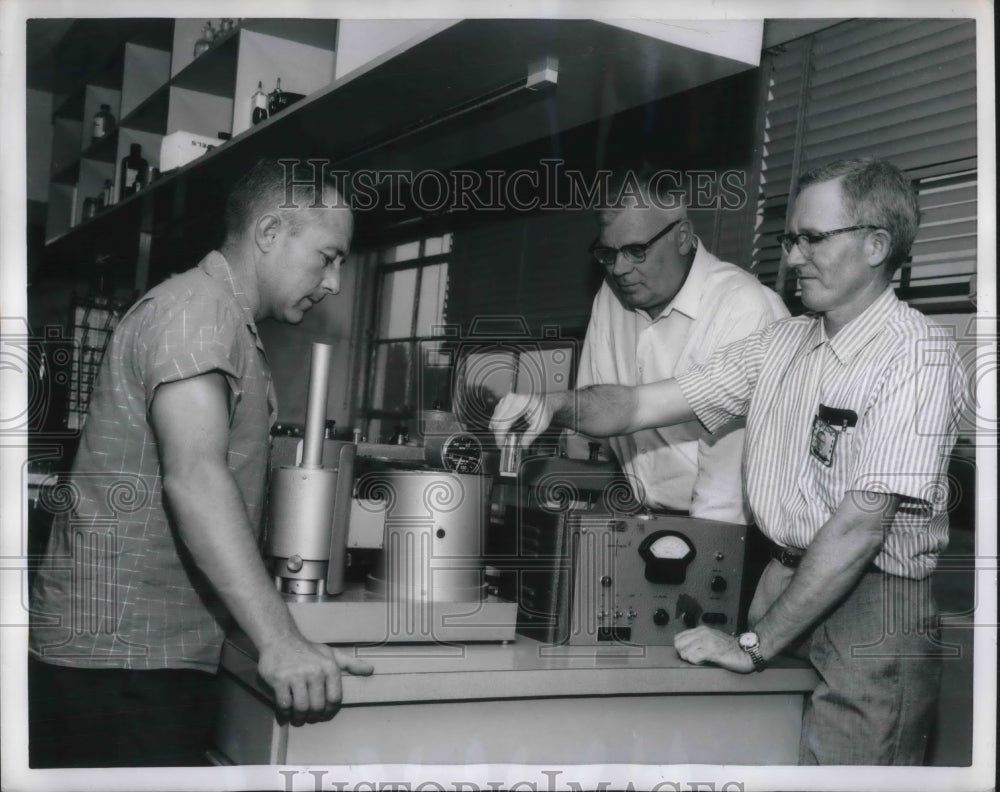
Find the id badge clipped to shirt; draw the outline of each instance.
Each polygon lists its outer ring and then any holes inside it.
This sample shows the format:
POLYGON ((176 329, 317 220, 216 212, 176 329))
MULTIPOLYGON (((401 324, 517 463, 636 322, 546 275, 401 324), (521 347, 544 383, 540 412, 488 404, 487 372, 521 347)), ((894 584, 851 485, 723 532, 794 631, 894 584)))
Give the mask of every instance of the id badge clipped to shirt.
POLYGON ((820 404, 812 426, 810 453, 827 467, 832 465, 838 441, 841 435, 847 428, 857 426, 857 414, 851 410, 828 407, 820 404))

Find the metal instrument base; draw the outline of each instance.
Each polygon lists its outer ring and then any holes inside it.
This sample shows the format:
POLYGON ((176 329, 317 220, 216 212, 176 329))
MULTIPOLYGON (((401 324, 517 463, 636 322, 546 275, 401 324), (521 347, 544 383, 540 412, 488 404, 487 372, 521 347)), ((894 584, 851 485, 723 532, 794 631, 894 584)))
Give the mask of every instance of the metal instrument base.
POLYGON ((323 643, 460 643, 486 641, 514 641, 517 621, 517 604, 490 595, 481 601, 459 602, 419 602, 404 600, 393 602, 366 589, 363 583, 349 584, 338 596, 298 595, 283 595, 292 617, 307 639, 323 643))

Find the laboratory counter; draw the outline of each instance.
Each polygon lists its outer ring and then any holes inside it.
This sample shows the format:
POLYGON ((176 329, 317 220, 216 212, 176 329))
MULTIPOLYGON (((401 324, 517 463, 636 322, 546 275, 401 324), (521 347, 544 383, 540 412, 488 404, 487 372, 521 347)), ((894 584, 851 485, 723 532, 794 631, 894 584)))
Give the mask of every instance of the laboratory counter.
POLYGON ((331 721, 294 726, 277 722, 268 695, 256 672, 256 653, 246 636, 237 633, 226 642, 222 656, 220 716, 216 733, 216 761, 238 764, 328 765, 418 763, 449 764, 499 763, 795 764, 803 703, 818 681, 810 666, 781 657, 761 672, 743 675, 708 666, 693 666, 680 660, 672 646, 642 647, 610 644, 606 647, 554 646, 521 636, 511 643, 441 644, 388 644, 358 648, 358 655, 375 665, 373 677, 343 676, 343 707, 331 721))

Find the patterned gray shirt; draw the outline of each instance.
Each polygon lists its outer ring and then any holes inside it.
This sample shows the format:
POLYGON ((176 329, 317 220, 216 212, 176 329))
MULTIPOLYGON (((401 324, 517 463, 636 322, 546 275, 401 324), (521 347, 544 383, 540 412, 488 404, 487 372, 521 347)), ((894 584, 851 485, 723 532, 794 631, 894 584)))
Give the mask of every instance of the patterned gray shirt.
POLYGON ((269 429, 276 418, 277 406, 269 368, 246 297, 223 255, 213 250, 198 266, 155 287, 135 304, 117 327, 101 366, 70 478, 48 501, 57 510, 49 545, 32 592, 30 651, 45 662, 74 667, 151 669, 184 668, 216 671, 229 615, 182 545, 164 507, 157 442, 147 417, 157 386, 213 371, 224 374, 231 390, 228 465, 243 497, 250 523, 259 532, 266 490, 269 429))

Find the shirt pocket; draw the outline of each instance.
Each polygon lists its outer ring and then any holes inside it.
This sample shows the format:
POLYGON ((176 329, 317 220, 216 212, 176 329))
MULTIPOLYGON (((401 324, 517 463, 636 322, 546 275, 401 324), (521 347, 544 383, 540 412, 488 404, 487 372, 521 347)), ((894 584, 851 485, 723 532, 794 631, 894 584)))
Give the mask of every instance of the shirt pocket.
POLYGON ((854 451, 855 427, 831 427, 827 438, 819 439, 811 436, 805 468, 800 479, 800 488, 805 496, 819 502, 831 513, 837 509, 842 501, 851 480, 852 462, 854 451))

